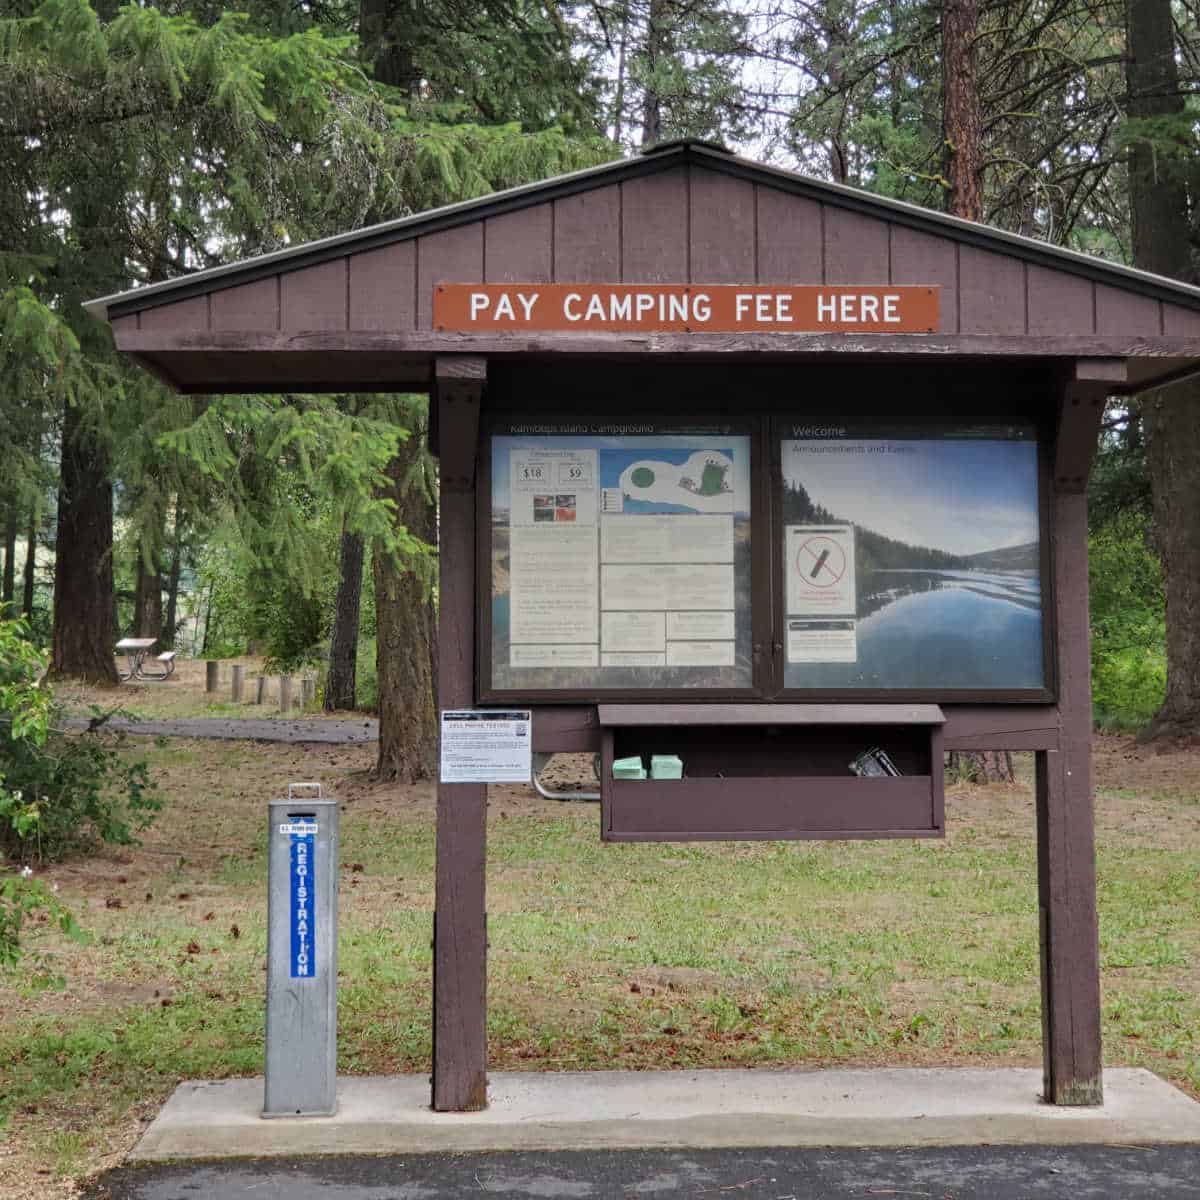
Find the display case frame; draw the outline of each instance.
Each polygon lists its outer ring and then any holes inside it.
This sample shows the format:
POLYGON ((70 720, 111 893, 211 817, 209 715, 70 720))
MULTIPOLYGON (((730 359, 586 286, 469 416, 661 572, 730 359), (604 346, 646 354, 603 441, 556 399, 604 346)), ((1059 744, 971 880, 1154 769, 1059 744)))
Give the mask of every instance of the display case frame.
MULTIPOLYGON (((716 378, 714 388, 725 382, 759 395, 742 406, 736 420, 751 437, 751 582, 753 683, 748 688, 643 687, 498 687, 493 684, 492 540, 492 437, 512 437, 514 428, 533 437, 589 427, 609 429, 631 424, 668 434, 693 422, 728 420, 728 408, 703 391, 693 400, 699 366, 672 373, 680 392, 689 395, 688 407, 670 403, 638 408, 635 398, 605 407, 587 400, 566 418, 555 415, 539 392, 524 400, 520 395, 521 371, 505 382, 512 389, 482 414, 476 462, 477 492, 476 698, 481 704, 564 704, 618 702, 784 702, 1028 704, 1052 704, 1057 697, 1052 537, 1054 422, 1041 394, 1019 390, 1019 376, 1011 381, 1017 394, 1009 400, 1002 392, 1004 380, 978 395, 967 422, 960 397, 936 393, 907 399, 904 424, 937 430, 969 424, 1022 425, 1033 428, 1038 446, 1038 507, 1041 633, 1043 686, 1030 688, 874 687, 787 687, 784 682, 786 613, 779 541, 783 535, 781 442, 785 428, 797 421, 799 404, 779 396, 776 371, 743 372, 738 380, 716 378)), ((805 402, 799 418, 815 423, 830 420, 896 425, 896 405, 865 388, 835 413, 828 402, 805 402)), ((626 373, 615 367, 597 371, 601 382, 616 385, 626 373)), ((641 383, 660 380, 657 372, 640 371, 641 383)), ((813 392, 821 392, 823 371, 815 371, 813 392)), ((640 382, 629 374, 630 393, 636 394, 640 382)))

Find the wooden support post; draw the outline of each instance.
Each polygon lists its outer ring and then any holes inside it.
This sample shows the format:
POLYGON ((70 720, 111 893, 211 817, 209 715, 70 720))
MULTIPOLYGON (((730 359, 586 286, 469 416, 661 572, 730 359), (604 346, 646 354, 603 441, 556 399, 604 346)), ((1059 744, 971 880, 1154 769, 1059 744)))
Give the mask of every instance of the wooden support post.
POLYGON ((267 677, 261 674, 257 677, 256 684, 256 691, 254 703, 260 705, 264 703, 266 697, 267 677))
MULTIPOLYGON (((470 1111, 486 1108, 486 912, 485 908, 486 786, 482 784, 439 784, 437 793, 436 890, 434 925, 432 1107, 439 1111, 470 1111)), ((475 641, 475 466, 480 408, 487 361, 474 358, 438 358, 431 407, 436 409, 440 459, 439 604, 437 671, 437 704, 440 709, 472 706, 474 699, 475 641)))
POLYGON ((211 660, 206 662, 206 693, 213 693, 217 691, 219 684, 219 661, 213 661, 211 660))
POLYGON ((1097 1105, 1103 1102, 1098 931, 1091 756, 1092 731, 1089 642, 1086 484, 1107 392, 1114 382, 1109 371, 1082 364, 1064 388, 1057 442, 1051 531, 1057 644, 1057 677, 1060 723, 1059 748, 1035 753, 1043 1032, 1044 1100, 1059 1105, 1097 1105))
POLYGON ((293 683, 291 675, 281 675, 279 678, 279 710, 283 713, 288 713, 292 706, 292 687, 293 683))
POLYGON ((233 702, 240 703, 243 698, 243 694, 245 671, 244 665, 238 664, 234 664, 231 669, 231 698, 233 702))
POLYGON ((312 704, 315 697, 315 680, 313 676, 306 674, 301 678, 301 705, 302 709, 306 709, 312 704))

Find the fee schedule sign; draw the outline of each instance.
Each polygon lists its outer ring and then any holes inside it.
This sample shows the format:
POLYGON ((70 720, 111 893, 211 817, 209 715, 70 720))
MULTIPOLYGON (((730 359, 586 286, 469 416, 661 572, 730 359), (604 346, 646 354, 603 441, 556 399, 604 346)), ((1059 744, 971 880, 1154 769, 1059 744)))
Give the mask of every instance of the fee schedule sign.
POLYGON ((445 284, 434 285, 433 329, 444 332, 737 332, 786 332, 929 333, 938 330, 940 289, 936 286, 711 285, 513 284, 445 284))

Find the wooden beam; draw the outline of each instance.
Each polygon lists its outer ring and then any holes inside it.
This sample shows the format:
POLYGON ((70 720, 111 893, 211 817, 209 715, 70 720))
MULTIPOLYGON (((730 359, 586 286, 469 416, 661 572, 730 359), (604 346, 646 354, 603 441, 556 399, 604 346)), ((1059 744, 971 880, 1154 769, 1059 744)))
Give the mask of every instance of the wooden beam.
MULTIPOLYGON (((432 1107, 439 1111, 471 1111, 486 1108, 486 785, 442 783, 437 785, 437 814, 433 985, 433 1056, 432 1107)), ((437 407, 442 450, 440 485, 437 704, 440 709, 470 707, 474 702, 475 606, 475 464, 482 377, 446 381, 437 388, 431 402, 437 407)))
POLYGON ((1052 540, 1061 744, 1057 750, 1039 750, 1035 756, 1043 1033, 1044 1099, 1060 1106, 1102 1104, 1099 963, 1093 800, 1091 781, 1091 707, 1088 610, 1087 503, 1085 492, 1057 490, 1053 498, 1052 540))
MULTIPOLYGON (((946 750, 1012 750, 1019 751, 1058 750, 1060 741, 1059 716, 1055 705, 983 705, 941 705, 945 715, 944 738, 946 750)), ((540 752, 598 752, 601 747, 602 734, 597 705, 543 706, 535 707, 533 722, 533 750, 540 752)), ((775 705, 759 705, 763 712, 762 721, 769 721, 775 705)))
POLYGON ((491 333, 451 333, 420 330, 390 332, 333 330, 301 332, 197 330, 190 332, 121 329, 114 334, 118 349, 131 353, 217 352, 231 355, 306 351, 327 354, 367 353, 460 356, 590 354, 613 355, 674 354, 723 356, 748 353, 785 358, 798 355, 934 358, 1171 359, 1170 370, 1178 369, 1180 361, 1200 363, 1195 337, 1120 334, 1054 335, 781 333, 491 333))
POLYGON ((1054 705, 943 705, 946 718, 944 730, 945 750, 1037 750, 1058 749, 1060 736, 1058 711, 1054 705))

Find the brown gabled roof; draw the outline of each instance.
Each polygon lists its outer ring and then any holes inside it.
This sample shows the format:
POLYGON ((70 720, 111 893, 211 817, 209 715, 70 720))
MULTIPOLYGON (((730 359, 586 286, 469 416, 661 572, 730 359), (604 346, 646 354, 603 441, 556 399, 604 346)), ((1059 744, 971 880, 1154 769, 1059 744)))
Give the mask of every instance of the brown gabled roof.
POLYGON ((1200 288, 1184 283, 852 187, 832 183, 737 156, 711 143, 686 140, 661 145, 637 157, 619 160, 240 261, 95 299, 84 306, 95 318, 109 320, 260 279, 499 216, 583 192, 663 172, 684 165, 693 165, 915 230, 1188 309, 1200 310, 1200 288))

